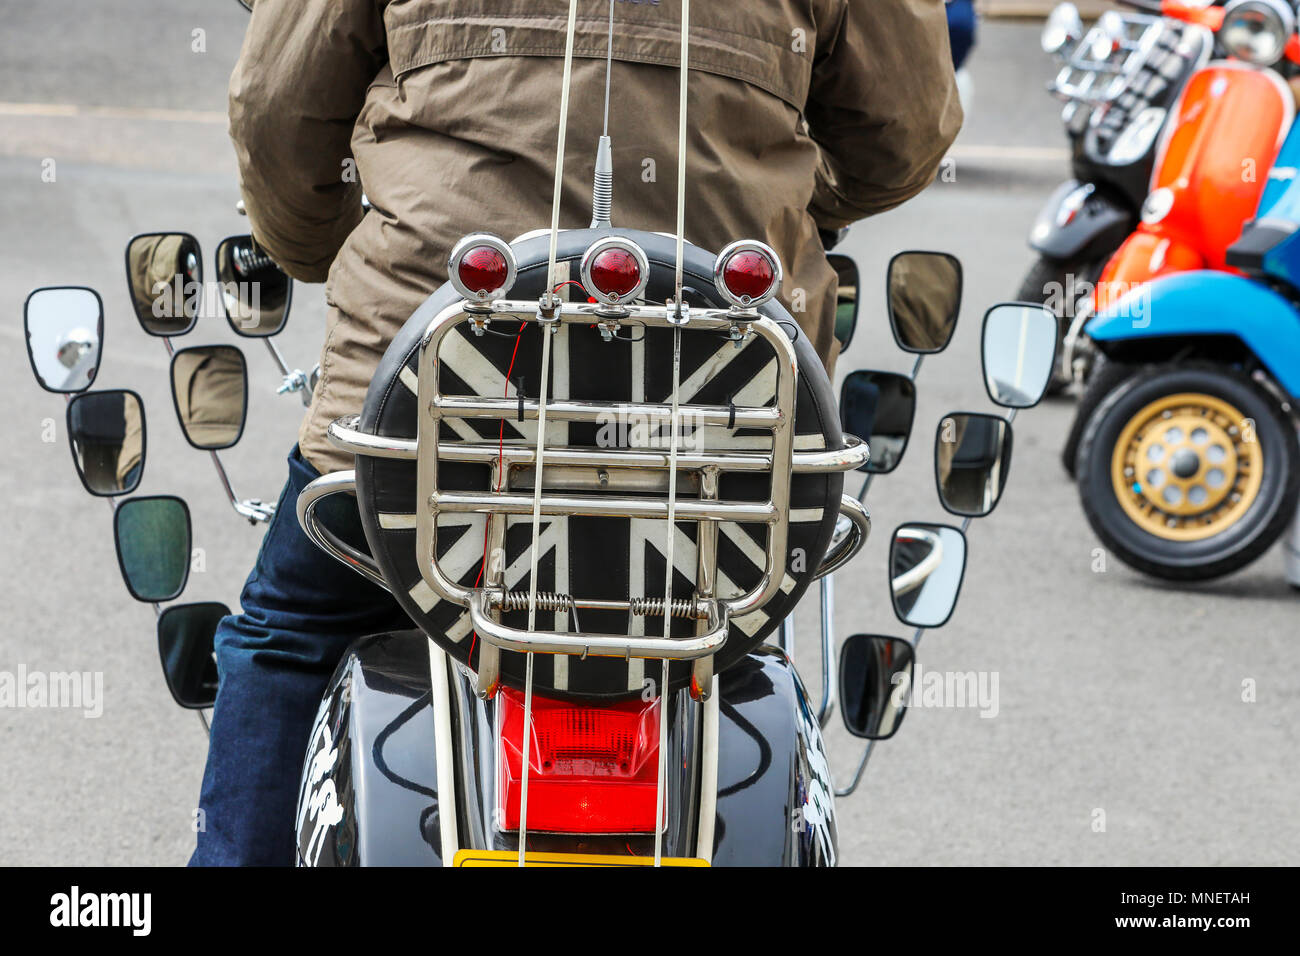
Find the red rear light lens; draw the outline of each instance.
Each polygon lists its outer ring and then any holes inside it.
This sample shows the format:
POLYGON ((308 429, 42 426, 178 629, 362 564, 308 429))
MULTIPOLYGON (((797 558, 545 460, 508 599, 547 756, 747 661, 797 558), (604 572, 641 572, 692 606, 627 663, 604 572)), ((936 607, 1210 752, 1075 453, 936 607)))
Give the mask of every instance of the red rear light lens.
POLYGON ((754 240, 741 240, 730 244, 719 253, 714 268, 715 285, 721 296, 737 308, 750 311, 772 298, 779 289, 782 277, 780 261, 773 249, 764 243, 754 240))
POLYGON ((630 240, 615 236, 607 236, 593 242, 586 251, 580 264, 582 285, 593 299, 608 311, 619 313, 626 310, 625 303, 635 301, 645 288, 649 275, 648 259, 638 245, 630 240))
POLYGON ((591 264, 590 273, 592 283, 598 291, 608 296, 617 294, 620 298, 625 297, 640 285, 641 271, 635 256, 628 250, 615 247, 603 250, 595 256, 591 264))
MULTIPOLYGON (((533 693, 530 749, 528 831, 563 833, 653 833, 655 828, 658 757, 658 701, 634 700, 609 704, 575 704, 545 698, 533 693)), ((509 687, 499 692, 500 757, 498 797, 502 830, 518 830, 520 819, 524 694, 509 687)))
POLYGON ((735 254, 728 259, 724 267, 722 278, 728 289, 737 299, 759 300, 772 288, 775 278, 775 270, 772 262, 759 252, 743 251, 735 254))
POLYGON ((476 246, 466 251, 457 267, 458 277, 465 287, 473 292, 485 294, 494 292, 505 285, 508 277, 509 267, 505 257, 497 250, 488 246, 476 246))

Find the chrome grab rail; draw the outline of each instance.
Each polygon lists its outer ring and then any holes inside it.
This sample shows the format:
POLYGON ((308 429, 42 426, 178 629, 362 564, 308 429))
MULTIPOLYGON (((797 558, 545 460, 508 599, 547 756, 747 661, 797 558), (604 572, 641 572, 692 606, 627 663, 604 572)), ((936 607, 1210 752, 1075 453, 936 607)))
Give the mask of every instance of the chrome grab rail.
POLYGON ((1141 68, 1163 33, 1172 28, 1163 17, 1131 12, 1115 13, 1110 22, 1123 24, 1123 35, 1114 37, 1099 20, 1071 51, 1059 73, 1049 85, 1049 91, 1062 100, 1083 102, 1094 105, 1111 101, 1118 97, 1127 84, 1127 80, 1141 68), (1096 44, 1110 35, 1115 42, 1112 52, 1106 59, 1091 59, 1091 51, 1096 44))
MULTIPOLYGON (((528 593, 507 591, 501 569, 487 569, 480 587, 461 587, 437 562, 438 514, 487 514, 489 546, 504 543, 506 516, 532 514, 534 495, 509 486, 510 469, 528 469, 536 463, 536 449, 530 445, 436 440, 442 420, 478 418, 537 421, 540 409, 537 399, 443 395, 439 387, 439 346, 452 329, 467 322, 479 327, 493 320, 539 323, 548 334, 567 324, 590 325, 596 318, 587 304, 563 303, 553 314, 541 315, 535 302, 493 302, 489 315, 467 312, 459 301, 436 314, 421 339, 416 386, 419 414, 415 440, 362 433, 358 416, 341 417, 329 426, 330 442, 353 455, 417 462, 417 489, 414 521, 418 562, 424 582, 441 599, 465 607, 481 640, 477 692, 486 697, 499 681, 499 651, 693 661, 693 688, 704 697, 712 685, 712 656, 725 644, 731 619, 759 610, 779 593, 784 574, 790 517, 788 505, 792 475, 843 472, 859 468, 870 458, 866 442, 847 434, 841 449, 795 452, 793 423, 798 365, 792 342, 776 322, 751 312, 694 309, 685 328, 764 338, 777 359, 776 401, 766 406, 679 405, 678 421, 699 427, 763 429, 772 433, 771 448, 738 451, 678 450, 677 472, 688 474, 699 496, 676 500, 675 520, 699 523, 696 594, 664 608, 662 600, 639 598, 616 600, 537 593, 538 608, 618 610, 633 614, 692 618, 697 632, 689 638, 520 630, 501 623, 501 612, 527 607, 528 593), (726 598, 715 595, 717 524, 723 520, 768 526, 765 568, 757 584, 745 594, 726 598), (475 463, 491 467, 493 492, 444 491, 437 483, 440 462, 475 463), (767 501, 727 501, 718 497, 718 477, 725 472, 770 473, 771 481, 767 501)), ((597 468, 605 492, 541 491, 541 514, 667 519, 665 499, 626 493, 648 490, 644 472, 666 476, 671 460, 666 449, 546 447, 543 475, 597 468)), ((299 495, 298 518, 311 541, 373 582, 384 585, 375 561, 332 535, 316 518, 316 505, 328 495, 355 492, 355 472, 339 472, 314 481, 299 495)), ((557 398, 546 402, 546 420, 600 423, 615 409, 648 422, 671 422, 671 404, 583 401, 557 398)), ((816 574, 821 578, 858 553, 871 529, 870 518, 857 499, 845 495, 840 503, 840 529, 816 574)), ((630 307, 623 320, 657 328, 672 328, 669 308, 663 306, 630 307)))

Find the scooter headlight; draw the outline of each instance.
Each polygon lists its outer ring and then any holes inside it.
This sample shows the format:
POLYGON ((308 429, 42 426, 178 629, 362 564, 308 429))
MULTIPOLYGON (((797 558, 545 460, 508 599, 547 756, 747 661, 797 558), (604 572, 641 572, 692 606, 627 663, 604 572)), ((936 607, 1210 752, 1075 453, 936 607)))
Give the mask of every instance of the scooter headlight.
POLYGON ((1224 20, 1219 32, 1219 40, 1230 55, 1246 62, 1261 66, 1271 66, 1283 57, 1287 43, 1296 27, 1295 13, 1285 0, 1233 0, 1226 7, 1224 20))

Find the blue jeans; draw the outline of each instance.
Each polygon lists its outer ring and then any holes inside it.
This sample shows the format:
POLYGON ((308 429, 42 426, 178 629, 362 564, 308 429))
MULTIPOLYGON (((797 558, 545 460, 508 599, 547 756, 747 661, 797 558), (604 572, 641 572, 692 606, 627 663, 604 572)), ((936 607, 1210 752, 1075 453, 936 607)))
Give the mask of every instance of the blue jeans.
MULTIPOLYGON (((190 865, 293 865, 296 857, 295 811, 302 765, 313 721, 330 677, 349 645, 360 636, 413 626, 390 595, 317 549, 300 529, 294 508, 298 492, 319 475, 294 448, 289 457, 289 477, 241 596, 242 613, 222 619, 214 640, 220 681, 212 722, 209 750, 200 798, 200 831, 190 865)), ((330 530, 353 544, 364 540, 354 502, 342 496, 324 500, 316 510, 330 530)))

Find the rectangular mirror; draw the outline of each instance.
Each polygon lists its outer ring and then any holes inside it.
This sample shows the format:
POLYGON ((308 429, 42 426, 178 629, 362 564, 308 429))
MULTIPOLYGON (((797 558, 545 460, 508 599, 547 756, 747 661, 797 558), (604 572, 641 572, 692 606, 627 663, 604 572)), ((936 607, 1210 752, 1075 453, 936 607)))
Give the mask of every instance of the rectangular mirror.
POLYGON ((141 481, 146 455, 146 424, 143 404, 138 394, 129 390, 116 389, 81 393, 72 398, 66 409, 66 424, 72 456, 80 478, 87 491, 95 496, 115 496, 133 492, 141 481))
POLYGON ((891 328, 898 346, 909 353, 926 354, 943 351, 950 342, 959 316, 962 291, 963 275, 960 260, 948 253, 921 251, 906 251, 896 254, 890 261, 887 276, 887 295, 891 328))
POLYGON ((114 515, 114 535, 119 566, 128 590, 136 600, 155 603, 172 600, 180 595, 188 579, 191 550, 191 526, 189 510, 183 499, 170 495, 132 497, 119 504, 114 515))
POLYGON ((842 386, 840 404, 843 431, 868 441, 870 459, 859 471, 881 474, 891 472, 901 461, 912 431, 916 406, 916 389, 910 377, 898 373, 859 369, 847 376, 842 386))
POLYGON ((904 623, 913 627, 932 628, 944 625, 953 612, 959 594, 967 559, 966 537, 960 529, 946 525, 911 523, 899 527, 893 536, 890 553, 890 590, 896 616, 904 623))
POLYGON ((839 681, 842 719, 847 730, 855 736, 872 740, 883 740, 892 737, 898 730, 905 714, 911 690, 916 651, 912 644, 904 639, 879 635, 858 634, 848 638, 842 646, 839 661, 839 681))
POLYGON ((24 306, 24 327, 28 357, 38 383, 48 391, 65 394, 82 392, 93 384, 100 362, 103 337, 103 307, 101 298, 94 289, 77 286, 42 287, 29 294, 24 306))
POLYGON ((292 279, 277 266, 266 253, 258 249, 252 235, 238 235, 225 238, 216 249, 217 277, 221 287, 223 308, 229 325, 236 334, 247 337, 266 337, 278 334, 286 324, 292 296, 292 279))
POLYGON ((1023 409, 1032 407, 1040 401, 1047 388, 1055 362, 1058 324, 1055 315, 1042 304, 1006 303, 993 306, 985 315, 982 333, 982 363, 987 393, 993 402, 1004 407, 1023 409))
POLYGON ((1012 425, 1000 416, 982 413, 953 413, 941 418, 936 434, 935 451, 935 472, 939 498, 946 511, 965 517, 981 517, 991 513, 998 503, 1008 477, 1012 448, 1012 425))
POLYGON ((241 350, 232 345, 213 345, 187 348, 174 353, 171 364, 171 378, 174 406, 184 435, 191 445, 201 450, 219 450, 234 446, 242 435, 247 415, 248 381, 246 362, 241 350))
POLYGON ((210 708, 214 705, 219 682, 214 650, 215 633, 221 620, 230 614, 229 608, 220 602, 204 602, 170 606, 163 610, 157 621, 158 646, 165 679, 169 690, 177 704, 188 709, 210 708))
POLYGON ((150 335, 164 337, 185 334, 191 330, 198 318, 203 295, 202 253, 198 241, 187 232, 142 234, 134 237, 128 242, 125 255, 128 285, 135 314, 143 329, 150 335))

